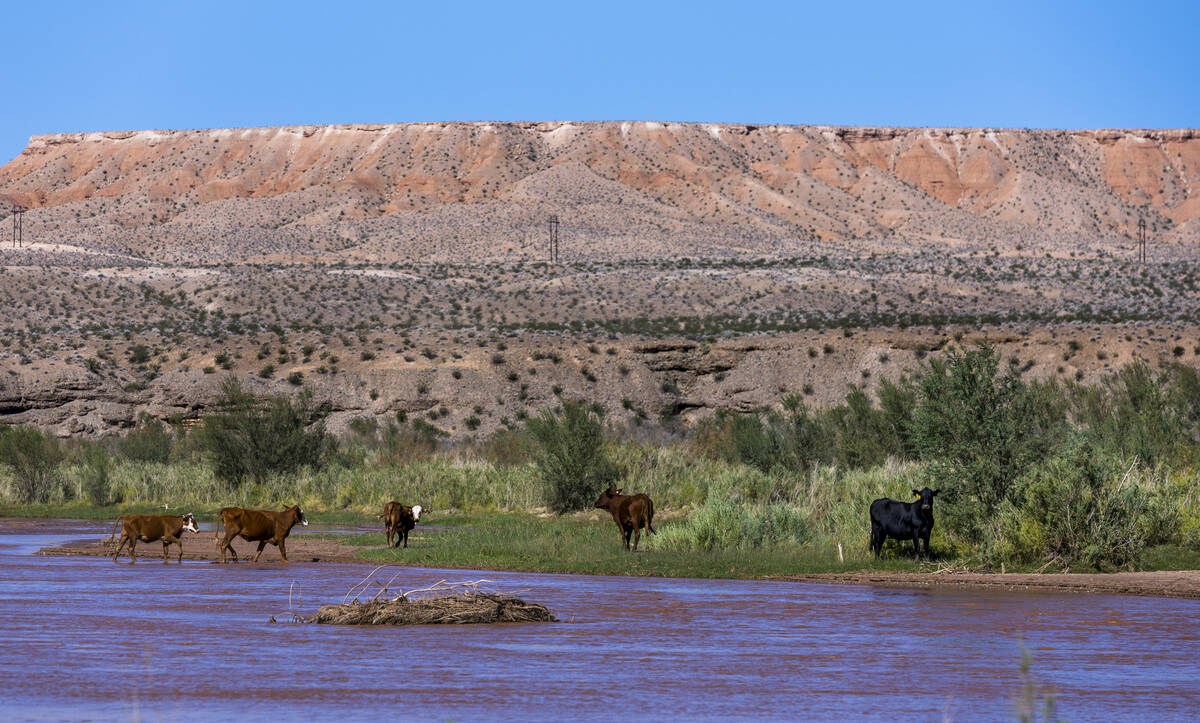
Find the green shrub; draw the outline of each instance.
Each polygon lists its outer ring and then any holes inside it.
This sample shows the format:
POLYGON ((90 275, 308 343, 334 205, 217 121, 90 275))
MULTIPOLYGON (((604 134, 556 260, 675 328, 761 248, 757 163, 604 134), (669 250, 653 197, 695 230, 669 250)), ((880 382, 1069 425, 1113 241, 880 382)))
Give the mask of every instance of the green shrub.
POLYGON ((379 459, 381 463, 392 466, 398 466, 421 460, 426 460, 433 456, 437 449, 440 439, 447 436, 446 432, 422 419, 414 417, 410 425, 405 424, 397 425, 390 423, 383 430, 379 459))
POLYGON ((58 440, 33 427, 17 426, 0 428, 0 463, 11 468, 14 480, 14 492, 18 502, 27 503, 39 503, 47 501, 55 490, 58 467, 64 456, 62 447, 58 440))
POLYGON ((91 504, 101 506, 107 506, 121 501, 118 496, 114 496, 112 486, 112 474, 114 465, 108 451, 98 444, 87 444, 80 457, 79 477, 82 496, 91 504))
POLYGON ((1084 438, 1067 446, 1057 454, 1032 470, 1022 481, 1018 509, 1007 508, 996 549, 1007 556, 1027 560, 1051 561, 1065 568, 1081 565, 1096 569, 1126 566, 1136 561, 1146 544, 1148 532, 1142 521, 1152 502, 1149 492, 1130 480, 1118 459, 1084 438))
POLYGON ((165 424, 158 420, 144 415, 140 426, 121 439, 117 444, 117 450, 122 456, 133 461, 152 462, 166 464, 169 460, 173 445, 173 440, 165 424))
POLYGON ((1167 365, 1157 375, 1141 361, 1126 366, 1092 386, 1075 385, 1071 390, 1072 413, 1081 425, 1087 427, 1103 447, 1115 450, 1125 457, 1136 457, 1146 463, 1196 464, 1197 460, 1197 428, 1200 423, 1200 384, 1196 369, 1176 364, 1167 365))
POLYGON ((546 487, 550 507, 560 513, 590 507, 603 489, 619 477, 618 470, 606 453, 602 419, 593 407, 584 401, 565 401, 560 408, 560 417, 548 410, 526 422, 528 432, 536 443, 534 458, 541 478, 546 487))
POLYGON ((1014 483, 1027 468, 1047 453, 1065 430, 1065 403, 1052 385, 1027 385, 1013 372, 999 373, 999 355, 987 345, 967 351, 950 351, 944 359, 931 359, 916 378, 917 400, 911 429, 914 446, 922 458, 933 463, 931 486, 945 490, 946 516, 959 533, 976 543, 995 535, 988 528, 995 522, 994 511, 1014 494, 1014 483))
POLYGON ((215 405, 217 412, 204 417, 204 425, 197 433, 198 441, 217 477, 235 485, 249 479, 260 482, 270 473, 291 471, 304 466, 319 467, 334 449, 335 444, 324 428, 324 411, 314 406, 311 390, 306 389, 294 400, 284 397, 258 399, 244 389, 236 378, 231 376, 221 382, 221 395, 215 405))
POLYGON ((800 544, 808 540, 811 533, 804 515, 791 506, 783 504, 754 505, 743 502, 728 494, 721 494, 711 497, 692 513, 686 521, 663 527, 655 541, 656 547, 674 550, 743 550, 775 547, 787 544, 800 544))

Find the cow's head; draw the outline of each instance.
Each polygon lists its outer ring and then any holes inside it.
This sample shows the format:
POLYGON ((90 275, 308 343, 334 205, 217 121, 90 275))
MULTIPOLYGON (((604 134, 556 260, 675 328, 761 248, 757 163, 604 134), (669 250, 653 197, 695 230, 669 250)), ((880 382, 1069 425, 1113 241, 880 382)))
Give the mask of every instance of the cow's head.
POLYGON ((424 508, 420 505, 416 505, 412 507, 413 518, 414 522, 420 521, 419 520, 424 508))
POLYGON ((919 490, 913 489, 914 496, 919 498, 921 512, 931 512, 934 498, 941 490, 933 490, 926 487, 919 490))
POLYGON ((183 525, 182 529, 185 531, 189 531, 197 534, 199 531, 196 521, 192 513, 187 513, 182 516, 183 525))
POLYGON ((601 494, 595 504, 595 508, 603 508, 607 509, 616 496, 620 494, 620 490, 615 490, 611 487, 607 487, 601 494))
POLYGON ((307 526, 309 524, 299 505, 293 505, 284 511, 293 513, 295 520, 300 522, 303 526, 307 526))

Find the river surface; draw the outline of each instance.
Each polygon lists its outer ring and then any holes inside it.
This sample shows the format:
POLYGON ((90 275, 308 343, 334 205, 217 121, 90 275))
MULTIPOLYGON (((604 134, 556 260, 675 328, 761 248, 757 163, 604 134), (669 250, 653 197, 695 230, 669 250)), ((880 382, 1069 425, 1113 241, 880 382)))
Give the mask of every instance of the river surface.
POLYGON ((0 518, 0 718, 7 720, 377 720, 383 718, 446 720, 715 719, 1011 720, 1022 683, 1019 667, 1023 647, 1033 656, 1032 679, 1041 691, 1052 691, 1060 714, 1071 720, 1196 720, 1200 713, 1200 601, 1158 598, 971 590, 926 590, 773 582, 635 578, 407 569, 393 587, 408 591, 434 582, 490 579, 500 589, 546 605, 564 622, 543 624, 366 628, 290 624, 289 605, 305 614, 343 597, 373 566, 320 563, 215 565, 204 561, 165 565, 150 556, 135 566, 99 558, 38 556, 37 549, 66 541, 107 535, 112 525, 68 522, 32 532, 0 518))

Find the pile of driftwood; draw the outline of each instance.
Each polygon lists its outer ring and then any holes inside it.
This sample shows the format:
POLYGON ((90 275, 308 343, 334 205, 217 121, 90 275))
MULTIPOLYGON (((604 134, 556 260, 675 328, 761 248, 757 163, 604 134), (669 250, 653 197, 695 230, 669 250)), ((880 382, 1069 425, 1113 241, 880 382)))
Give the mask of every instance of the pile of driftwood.
POLYGON ((381 587, 370 600, 360 601, 359 596, 364 594, 379 568, 348 592, 341 603, 322 606, 311 616, 297 617, 298 622, 351 625, 398 625, 533 622, 553 622, 558 621, 546 607, 494 591, 482 591, 479 586, 492 582, 487 580, 453 583, 442 580, 432 586, 388 596, 388 585, 403 573, 397 573, 381 587))

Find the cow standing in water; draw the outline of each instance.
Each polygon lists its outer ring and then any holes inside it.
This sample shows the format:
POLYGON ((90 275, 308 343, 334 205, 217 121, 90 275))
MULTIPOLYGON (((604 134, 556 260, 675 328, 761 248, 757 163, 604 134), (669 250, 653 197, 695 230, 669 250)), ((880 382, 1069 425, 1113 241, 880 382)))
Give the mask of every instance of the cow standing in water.
POLYGON ((387 543, 389 547, 399 546, 403 540, 403 547, 407 547, 409 533, 418 521, 423 510, 422 506, 418 505, 410 507, 395 501, 391 501, 385 504, 383 515, 387 543), (393 537, 395 537, 395 543, 393 546, 393 537))
POLYGON ((919 559, 921 555, 920 541, 924 540, 924 553, 927 558, 930 554, 929 539, 934 524, 933 501, 939 490, 932 490, 927 487, 920 490, 911 490, 918 499, 911 503, 907 503, 884 498, 877 499, 871 503, 869 511, 871 522, 871 547, 877 559, 880 555, 883 544, 889 536, 899 540, 912 540, 915 557, 919 559))
POLYGON ((630 538, 633 537, 632 550, 636 552, 641 533, 641 528, 645 528, 647 536, 656 533, 652 526, 653 504, 650 498, 645 494, 623 495, 621 489, 613 490, 610 486, 600 495, 594 507, 608 510, 619 529, 625 550, 630 550, 630 538))
POLYGON ((288 562, 286 557, 285 540, 293 526, 297 523, 307 526, 308 522, 298 505, 293 505, 282 511, 252 510, 235 507, 222 508, 219 513, 215 537, 222 564, 226 561, 226 549, 231 553, 234 562, 238 562, 238 556, 231 544, 232 540, 239 536, 248 541, 258 542, 258 547, 251 562, 257 562, 265 546, 269 542, 279 548, 283 562, 288 562), (225 529, 225 536, 220 538, 220 529, 223 525, 225 529))
MULTIPOLYGON (((168 549, 171 544, 179 544, 179 553, 177 561, 181 563, 183 549, 181 537, 185 530, 196 534, 199 530, 193 515, 189 513, 181 516, 173 515, 125 515, 119 518, 116 524, 120 526, 122 531, 121 537, 112 560, 116 562, 122 548, 128 543, 131 564, 136 563, 135 547, 138 541, 146 542, 163 541, 163 562, 168 564, 168 549)), ((110 541, 116 537, 116 525, 114 527, 110 541)))

